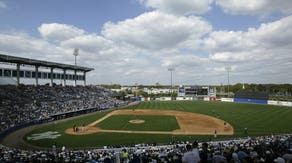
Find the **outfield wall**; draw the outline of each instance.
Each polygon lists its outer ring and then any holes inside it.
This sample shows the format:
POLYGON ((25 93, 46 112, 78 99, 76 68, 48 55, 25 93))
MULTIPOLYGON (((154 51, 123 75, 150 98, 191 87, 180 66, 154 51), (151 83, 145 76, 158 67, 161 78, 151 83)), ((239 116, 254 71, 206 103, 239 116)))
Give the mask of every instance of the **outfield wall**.
POLYGON ((191 97, 176 97, 176 100, 179 101, 192 100, 194 99, 191 97))
POLYGON ((238 98, 234 98, 234 102, 250 103, 264 104, 268 104, 267 100, 262 100, 254 99, 250 99, 238 98))
POLYGON ((224 102, 234 102, 234 99, 232 98, 221 98, 221 101, 224 102))
POLYGON ((285 106, 289 106, 292 107, 292 102, 282 101, 278 101, 268 100, 268 104, 271 105, 285 106))
MULTIPOLYGON (((213 98, 212 99, 208 98, 204 98, 201 100, 208 101, 213 101, 218 100, 224 102, 235 102, 248 103, 265 104, 272 105, 283 106, 287 106, 292 107, 292 102, 282 101, 264 100, 250 99, 232 98, 223 98, 219 99, 213 98)), ((195 99, 192 97, 175 97, 177 98, 173 100, 180 101, 192 101, 195 99)), ((157 98, 154 100, 161 101, 171 101, 171 97, 160 97, 162 98, 157 98)), ((152 100, 153 99, 149 99, 148 101, 152 100)), ((144 101, 146 101, 145 99, 144 101)))

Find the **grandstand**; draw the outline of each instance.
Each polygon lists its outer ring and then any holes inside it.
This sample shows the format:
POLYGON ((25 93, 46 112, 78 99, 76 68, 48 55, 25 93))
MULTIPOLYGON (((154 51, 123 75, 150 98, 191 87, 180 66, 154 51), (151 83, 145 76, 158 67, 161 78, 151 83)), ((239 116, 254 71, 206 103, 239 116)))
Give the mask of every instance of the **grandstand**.
POLYGON ((28 85, 21 86, 3 85, 0 88, 0 112, 1 110, 0 118, 1 122, 0 133, 1 136, 5 135, 10 132, 22 127, 53 120, 66 118, 91 112, 115 108, 126 105, 126 103, 113 98, 113 92, 98 86, 78 86, 74 87, 70 86, 62 87, 64 86, 56 86, 52 87, 44 85, 35 87, 28 85))
POLYGON ((0 64, 1 62, 0 74, 0 124, 1 122, 0 131, 1 140, 9 134, 24 127, 31 126, 57 120, 93 112, 99 112, 105 110, 115 109, 127 105, 127 102, 118 100, 114 97, 114 92, 99 86, 86 86, 86 73, 95 69, 92 68, 84 67, 53 62, 31 59, 0 54, 0 64), (20 78, 26 79, 35 80, 35 86, 22 84, 21 85, 20 78), (50 80, 50 85, 39 85, 39 79, 50 80), (62 86, 54 85, 54 80, 63 80, 62 86), (67 79, 75 82, 75 86, 66 85, 67 79), (83 86, 78 86, 76 81, 82 81, 84 82, 83 86), (40 68, 49 69, 51 72, 44 71, 40 71, 40 68), (34 70, 28 70, 31 66, 34 70), (53 70, 61 70, 62 73, 53 70), (3 67, 7 64, 9 68, 3 67), (17 81, 14 83, 14 78, 17 81))
MULTIPOLYGON (((35 82, 37 86, 39 84, 38 80, 41 79, 49 79, 50 81, 50 85, 52 86, 55 78, 56 79, 63 80, 63 86, 67 85, 66 84, 66 80, 74 80, 76 86, 77 80, 84 81, 84 85, 86 85, 86 73, 95 69, 91 68, 90 68, 73 65, 45 61, 33 59, 19 57, 1 54, 0 55, 0 64, 5 64, 14 65, 17 67, 13 69, 9 68, 1 68, 0 66, 0 78, 1 80, 5 78, 16 78, 16 85, 20 85, 20 78, 26 78, 35 79, 35 82), (34 70, 23 70, 22 71, 21 66, 32 66, 36 69, 34 70), (49 68, 51 72, 43 72, 39 71, 39 68, 49 68), (54 69, 58 69, 62 71, 64 72, 62 73, 56 73, 55 74, 54 69), (83 73, 83 75, 77 75, 78 71, 79 72, 83 73), (66 73, 69 71, 74 72, 74 74, 70 73, 66 73)), ((2 83, 4 82, 0 82, 0 84, 2 83)))
POLYGON ((130 162, 144 163, 153 162, 173 162, 182 163, 183 157, 187 151, 185 146, 193 144, 193 148, 198 152, 201 162, 228 163, 239 162, 264 162, 291 163, 292 159, 292 142, 291 135, 283 135, 279 136, 266 136, 251 138, 238 139, 224 140, 225 141, 193 142, 183 141, 173 142, 164 145, 148 144, 135 144, 131 146, 107 146, 102 149, 99 148, 74 150, 65 148, 65 146, 58 148, 54 144, 50 150, 22 150, 15 148, 7 147, 0 144, 0 162, 90 162, 107 163, 130 162))

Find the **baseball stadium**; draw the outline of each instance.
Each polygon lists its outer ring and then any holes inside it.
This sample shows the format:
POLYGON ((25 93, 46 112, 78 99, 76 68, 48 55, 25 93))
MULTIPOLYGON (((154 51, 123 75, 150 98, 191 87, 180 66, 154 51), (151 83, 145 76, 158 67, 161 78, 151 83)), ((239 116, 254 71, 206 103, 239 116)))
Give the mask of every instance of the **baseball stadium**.
POLYGON ((95 0, 88 1, 29 0, 0 0, 0 163, 67 163, 71 162, 82 163, 275 163, 292 163, 292 8, 292 0, 250 0, 246 1, 230 0, 95 0))
MULTIPOLYGON (((216 98, 216 89, 212 87, 200 86, 179 86, 176 98, 167 98, 147 99, 121 100, 117 99, 115 93, 101 86, 86 86, 86 72, 94 70, 89 68, 29 59, 11 56, 1 55, 1 61, 16 64, 16 69, 1 69, 1 76, 16 82, 15 85, 1 85, 2 114, 1 139, 2 148, 45 151, 52 150, 64 152, 69 151, 87 150, 93 152, 99 151, 113 153, 122 153, 126 149, 135 156, 135 151, 148 150, 154 148, 159 151, 165 149, 184 151, 184 146, 189 142, 197 141, 201 143, 205 142, 214 143, 214 147, 223 142, 244 143, 261 140, 266 143, 265 137, 269 140, 280 139, 287 144, 286 148, 291 148, 291 138, 292 128, 291 123, 292 115, 291 102, 271 101, 266 93, 253 92, 237 92, 233 98, 216 98), (51 80, 50 85, 21 85, 19 80, 26 77, 38 84, 38 80, 51 80), (69 86, 65 84, 67 80, 84 80, 83 86, 69 86), (20 63, 35 66, 35 70, 29 71, 20 69, 20 63), (51 68, 51 73, 42 72, 37 69, 41 66, 51 68), (57 74, 52 71, 56 68, 65 69, 64 74, 57 74), (54 80, 63 79, 63 85, 54 85, 54 80), (84 71, 83 75, 77 76, 75 71, 84 71), (179 146, 178 150, 173 145, 179 146)), ((48 153, 41 151, 47 158, 48 153)))

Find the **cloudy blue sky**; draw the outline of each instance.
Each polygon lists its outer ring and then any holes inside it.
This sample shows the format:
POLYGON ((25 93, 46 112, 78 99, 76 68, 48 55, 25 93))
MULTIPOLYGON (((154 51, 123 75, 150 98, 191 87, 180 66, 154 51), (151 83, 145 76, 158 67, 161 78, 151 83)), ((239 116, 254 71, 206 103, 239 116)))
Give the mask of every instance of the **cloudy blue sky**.
POLYGON ((286 0, 148 0, 24 0, 0 0, 0 53, 5 54, 70 64, 74 64, 73 49, 79 48, 78 65, 95 68, 94 72, 88 73, 88 83, 97 84, 115 83, 124 84, 153 84, 157 82, 164 84, 170 84, 170 73, 166 70, 170 67, 174 67, 173 79, 175 84, 227 84, 227 74, 226 67, 231 66, 230 83, 292 83, 292 0, 286 0))

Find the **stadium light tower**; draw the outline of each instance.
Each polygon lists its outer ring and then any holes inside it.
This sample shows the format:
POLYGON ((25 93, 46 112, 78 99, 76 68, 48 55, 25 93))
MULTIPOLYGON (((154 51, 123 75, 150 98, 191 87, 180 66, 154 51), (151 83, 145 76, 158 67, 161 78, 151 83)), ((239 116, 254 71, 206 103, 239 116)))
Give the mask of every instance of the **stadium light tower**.
POLYGON ((171 83, 171 99, 173 95, 173 85, 172 76, 172 72, 176 70, 172 67, 173 68, 168 68, 168 71, 170 71, 171 79, 170 77, 171 83))
POLYGON ((77 66, 77 57, 79 54, 79 49, 75 48, 73 54, 75 57, 75 66, 77 66))
POLYGON ((226 66, 225 68, 228 74, 228 98, 229 96, 229 88, 230 82, 229 84, 230 80, 230 76, 231 66, 226 66))
MULTIPOLYGON (((73 54, 75 57, 75 68, 77 65, 77 57, 79 54, 79 49, 75 48, 73 54)), ((74 71, 75 80, 74 78, 75 84, 74 86, 77 86, 76 73, 76 68, 74 71)))

